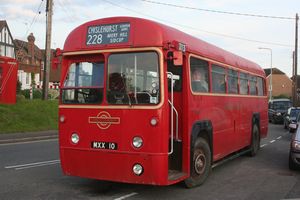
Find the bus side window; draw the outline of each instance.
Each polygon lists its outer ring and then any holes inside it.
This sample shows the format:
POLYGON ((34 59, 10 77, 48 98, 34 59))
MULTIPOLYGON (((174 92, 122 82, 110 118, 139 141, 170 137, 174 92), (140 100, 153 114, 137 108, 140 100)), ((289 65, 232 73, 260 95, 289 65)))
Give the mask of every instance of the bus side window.
POLYGON ((190 63, 190 67, 191 85, 192 91, 197 92, 208 92, 209 90, 209 83, 208 66, 209 66, 207 61, 206 61, 192 57, 191 56, 190 63))
POLYGON ((243 95, 247 95, 248 93, 248 83, 247 74, 243 73, 240 73, 240 77, 239 75, 240 81, 240 94, 243 95))
POLYGON ((228 93, 233 94, 237 94, 238 92, 238 75, 237 71, 230 69, 228 73, 228 93))
POLYGON ((212 82, 213 92, 216 93, 226 93, 226 70, 224 68, 213 64, 212 67, 212 82))
POLYGON ((258 77, 257 80, 257 86, 258 92, 258 96, 263 96, 264 95, 264 91, 263 80, 261 77, 258 77))
POLYGON ((249 83, 250 95, 257 95, 256 82, 257 81, 255 76, 248 76, 249 78, 249 83))

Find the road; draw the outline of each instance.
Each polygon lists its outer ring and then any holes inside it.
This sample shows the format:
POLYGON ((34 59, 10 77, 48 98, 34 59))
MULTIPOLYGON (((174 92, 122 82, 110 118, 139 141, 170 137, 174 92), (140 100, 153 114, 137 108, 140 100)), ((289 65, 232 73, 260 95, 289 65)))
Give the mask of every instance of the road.
POLYGON ((300 198, 300 171, 290 171, 288 168, 288 159, 289 143, 291 136, 281 125, 274 125, 270 124, 268 137, 261 141, 261 149, 256 157, 252 157, 242 156, 217 167, 213 169, 211 174, 205 184, 200 187, 191 189, 187 189, 180 183, 175 185, 162 187, 158 186, 139 185, 107 182, 73 177, 64 176, 61 171, 59 161, 58 140, 53 140, 39 141, 15 144, 0 144, 0 199, 92 199, 171 199, 175 200, 180 199, 231 199, 242 199, 246 200, 261 199, 291 199, 300 198))

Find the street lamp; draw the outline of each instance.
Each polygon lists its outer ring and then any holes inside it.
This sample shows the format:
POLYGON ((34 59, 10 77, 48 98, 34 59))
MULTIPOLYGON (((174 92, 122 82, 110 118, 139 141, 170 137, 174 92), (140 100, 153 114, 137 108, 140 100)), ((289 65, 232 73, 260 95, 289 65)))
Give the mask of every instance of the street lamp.
POLYGON ((270 72, 270 76, 269 89, 270 95, 269 96, 269 100, 273 99, 272 98, 272 50, 273 49, 264 47, 260 47, 257 49, 266 50, 270 51, 271 60, 270 67, 271 68, 270 72))

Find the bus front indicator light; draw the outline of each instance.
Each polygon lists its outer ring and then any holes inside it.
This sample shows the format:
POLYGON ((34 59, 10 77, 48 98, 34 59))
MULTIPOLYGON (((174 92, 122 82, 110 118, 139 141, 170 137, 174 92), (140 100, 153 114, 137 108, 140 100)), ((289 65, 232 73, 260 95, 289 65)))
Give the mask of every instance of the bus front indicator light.
POLYGON ((141 137, 136 136, 135 138, 134 136, 132 143, 135 148, 139 148, 143 145, 143 141, 141 137))
POLYGON ((150 121, 150 123, 152 126, 156 126, 158 122, 157 118, 153 117, 150 121))
POLYGON ((133 173, 138 176, 139 176, 143 173, 143 169, 142 165, 139 164, 135 164, 133 167, 133 173))
POLYGON ((59 118, 59 120, 61 123, 65 122, 65 116, 63 115, 62 114, 59 118))
POLYGON ((71 136, 71 140, 73 144, 78 144, 78 143, 80 139, 78 134, 77 133, 73 133, 71 136))

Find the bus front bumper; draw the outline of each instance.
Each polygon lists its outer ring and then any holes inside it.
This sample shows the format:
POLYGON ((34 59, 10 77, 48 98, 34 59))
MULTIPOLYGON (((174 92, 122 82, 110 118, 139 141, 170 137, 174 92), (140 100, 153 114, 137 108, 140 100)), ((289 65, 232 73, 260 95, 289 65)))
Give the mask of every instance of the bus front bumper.
POLYGON ((158 185, 168 185, 168 154, 154 154, 138 153, 114 151, 92 150, 68 148, 64 148, 60 148, 61 164, 63 171, 66 175, 102 180, 131 183, 158 185), (142 166, 142 172, 139 176, 134 173, 134 166, 138 164, 138 165, 142 166))

